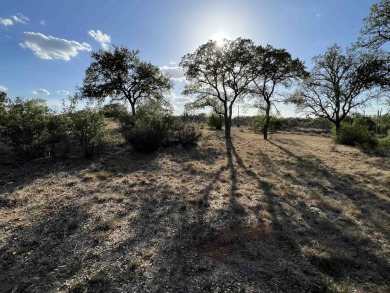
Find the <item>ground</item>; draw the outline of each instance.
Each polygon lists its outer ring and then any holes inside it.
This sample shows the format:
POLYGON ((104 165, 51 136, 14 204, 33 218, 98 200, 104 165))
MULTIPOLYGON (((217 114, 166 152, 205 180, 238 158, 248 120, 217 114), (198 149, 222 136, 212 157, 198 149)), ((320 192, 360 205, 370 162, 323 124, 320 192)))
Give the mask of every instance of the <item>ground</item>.
POLYGON ((91 161, 76 157, 60 160, 43 159, 28 161, 17 160, 4 149, 0 154, 0 292, 390 292, 390 158, 370 156, 354 148, 334 145, 329 137, 281 133, 271 135, 269 142, 245 128, 234 128, 231 143, 226 143, 222 132, 205 129, 199 145, 191 148, 171 147, 150 155, 136 154, 128 147, 120 146, 91 161))

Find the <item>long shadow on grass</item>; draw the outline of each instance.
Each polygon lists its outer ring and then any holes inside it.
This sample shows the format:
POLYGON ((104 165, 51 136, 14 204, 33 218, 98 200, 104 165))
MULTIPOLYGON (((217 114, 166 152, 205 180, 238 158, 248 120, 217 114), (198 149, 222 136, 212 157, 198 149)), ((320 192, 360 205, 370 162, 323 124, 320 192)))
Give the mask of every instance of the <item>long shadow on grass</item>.
MULTIPOLYGON (((384 286, 390 282, 386 273, 390 268, 384 256, 378 256, 377 251, 381 249, 382 245, 364 234, 355 222, 335 221, 326 206, 322 206, 321 210, 308 204, 303 200, 297 199, 284 194, 276 194, 272 183, 268 182, 267 178, 261 178, 254 172, 247 167, 233 146, 232 151, 236 161, 245 174, 255 180, 264 193, 264 203, 257 207, 259 211, 266 209, 271 215, 272 225, 275 237, 289 247, 293 254, 303 256, 304 260, 297 258, 295 263, 296 275, 301 271, 304 275, 311 274, 316 275, 320 272, 331 277, 337 281, 350 280, 358 284, 371 283, 384 286)), ((363 217, 369 221, 379 211, 388 209, 388 202, 381 199, 361 188, 353 187, 357 185, 348 186, 337 178, 343 178, 340 174, 323 166, 320 161, 301 157, 296 155, 279 144, 270 143, 296 160, 294 165, 290 163, 290 167, 297 173, 298 183, 295 179, 287 180, 280 174, 279 169, 265 153, 261 154, 262 160, 267 166, 269 177, 273 178, 278 177, 292 188, 296 186, 300 188, 318 189, 324 197, 331 194, 337 198, 340 194, 333 194, 333 189, 347 197, 360 207, 363 213, 363 217), (330 178, 331 190, 322 186, 314 180, 307 180, 313 174, 330 178), (360 203, 363 198, 364 206, 360 203)), ((385 235, 386 227, 376 226, 377 230, 385 235)), ((284 253, 283 257, 287 262, 289 253, 284 253)), ((319 276, 315 277, 321 282, 323 278, 319 276)), ((265 222, 260 215, 259 222, 265 222)))
MULTIPOLYGON (((279 230, 287 242, 291 244, 291 248, 303 255, 324 274, 330 276, 339 282, 348 279, 359 284, 370 283, 385 285, 389 282, 386 272, 390 268, 383 255, 378 256, 377 251, 381 250, 381 244, 363 233, 358 224, 352 220, 335 220, 333 210, 324 205, 312 206, 303 199, 298 199, 284 195, 276 194, 268 183, 252 174, 253 179, 257 180, 259 185, 264 191, 268 209, 272 216, 272 220, 275 230, 279 230)), ((285 179, 285 184, 290 184, 290 189, 298 185, 306 190, 317 192, 317 197, 325 199, 330 196, 343 199, 347 198, 360 208, 363 220, 370 221, 381 209, 388 210, 390 204, 359 186, 357 182, 344 182, 341 174, 322 165, 320 161, 298 156, 278 143, 269 142, 274 146, 294 159, 296 164, 289 166, 297 173, 298 183, 295 178, 289 181, 285 179), (322 177, 327 178, 331 187, 325 187, 320 184, 322 177), (308 179, 312 176, 321 176, 318 178, 308 179)), ((278 173, 278 168, 275 164, 270 166, 270 171, 273 175, 278 173)), ((382 227, 376 226, 377 231, 385 233, 382 227)))
POLYGON ((113 174, 133 172, 147 168, 158 170, 159 168, 155 162, 156 154, 146 155, 134 153, 128 148, 124 148, 114 153, 109 152, 104 155, 97 157, 92 160, 88 160, 81 157, 59 160, 47 158, 28 161, 24 160, 10 159, 0 161, 0 208, 5 207, 12 207, 18 204, 13 197, 13 193, 17 190, 21 189, 37 180, 52 177, 61 180, 62 177, 73 176, 75 175, 81 179, 83 179, 81 172, 84 171, 95 173, 102 171, 107 171, 113 174))
POLYGON ((67 279, 71 278, 77 274, 88 261, 98 256, 88 253, 87 247, 93 245, 88 232, 82 228, 87 219, 87 214, 83 207, 75 205, 69 205, 48 213, 43 217, 35 221, 31 226, 20 229, 7 237, 7 243, 0 249, 0 292, 53 292, 67 279))

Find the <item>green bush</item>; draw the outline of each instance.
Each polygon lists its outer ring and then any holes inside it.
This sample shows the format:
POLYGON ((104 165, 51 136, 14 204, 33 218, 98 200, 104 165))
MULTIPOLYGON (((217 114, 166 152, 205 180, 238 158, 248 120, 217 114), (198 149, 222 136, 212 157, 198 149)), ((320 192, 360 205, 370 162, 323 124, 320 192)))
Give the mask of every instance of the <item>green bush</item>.
POLYGON ((224 119, 223 115, 218 115, 220 114, 211 113, 207 118, 207 124, 210 128, 214 128, 218 130, 222 129, 222 128, 224 124, 224 119))
POLYGON ((167 143, 169 135, 170 122, 168 118, 168 114, 158 102, 151 101, 140 106, 134 118, 128 118, 124 126, 125 139, 136 151, 144 153, 149 153, 157 150, 162 147, 167 143))
POLYGON ((89 158, 99 155, 106 141, 106 134, 105 129, 106 123, 104 117, 98 109, 92 109, 88 108, 80 111, 73 111, 68 113, 70 125, 70 129, 75 138, 78 140, 80 147, 84 157, 89 158))
POLYGON ((385 155, 390 155, 390 129, 389 131, 389 135, 387 137, 379 139, 378 140, 377 152, 380 154, 385 155))
POLYGON ((333 128, 333 136, 336 142, 336 143, 353 146, 357 146, 364 151, 369 152, 375 150, 378 144, 378 140, 374 136, 367 128, 364 124, 357 122, 350 123, 346 122, 342 122, 340 132, 337 136, 333 128))
POLYGON ((14 151, 18 154, 26 158, 35 158, 45 156, 52 156, 56 147, 66 136, 66 124, 59 116, 54 114, 46 105, 45 100, 40 99, 24 100, 19 98, 6 104, 2 112, 0 122, 0 134, 7 144, 13 147, 14 151))
POLYGON ((139 107, 136 116, 122 116, 119 120, 122 126, 126 141, 138 152, 147 153, 153 152, 163 147, 180 144, 185 147, 189 145, 196 144, 201 135, 197 128, 190 124, 186 124, 177 117, 172 116, 170 111, 168 111, 162 107, 163 106, 157 102, 151 101, 139 107))
POLYGON ((123 104, 117 103, 111 103, 113 104, 104 105, 100 111, 103 115, 104 117, 109 118, 113 118, 119 120, 121 116, 128 113, 127 107, 123 104))
MULTIPOLYGON (((255 133, 262 133, 263 131, 264 126, 266 118, 266 116, 264 115, 256 115, 258 116, 253 116, 251 120, 251 126, 255 133)), ((272 116, 270 116, 269 129, 267 130, 274 132, 279 131, 282 126, 282 119, 272 116)))
POLYGON ((174 141, 178 143, 184 147, 197 144, 198 141, 201 136, 201 133, 198 128, 194 125, 193 124, 189 124, 181 123, 174 133, 174 141))

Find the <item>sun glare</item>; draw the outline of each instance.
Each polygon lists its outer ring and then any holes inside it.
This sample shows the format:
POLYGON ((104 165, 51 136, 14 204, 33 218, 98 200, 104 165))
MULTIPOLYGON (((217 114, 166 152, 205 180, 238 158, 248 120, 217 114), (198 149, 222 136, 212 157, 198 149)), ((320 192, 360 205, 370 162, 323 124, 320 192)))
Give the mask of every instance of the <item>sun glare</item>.
POLYGON ((222 47, 225 43, 225 42, 228 38, 228 36, 226 34, 222 33, 217 33, 219 34, 215 34, 212 38, 213 41, 215 41, 218 47, 222 47))

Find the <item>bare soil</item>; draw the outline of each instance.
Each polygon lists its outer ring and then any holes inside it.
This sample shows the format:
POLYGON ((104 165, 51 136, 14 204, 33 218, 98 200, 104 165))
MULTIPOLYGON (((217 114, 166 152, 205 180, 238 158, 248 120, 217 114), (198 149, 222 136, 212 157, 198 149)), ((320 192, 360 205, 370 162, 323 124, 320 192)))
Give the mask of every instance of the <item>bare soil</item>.
POLYGON ((191 148, 172 147, 150 155, 136 154, 128 147, 121 146, 107 150, 103 156, 92 161, 77 157, 61 160, 44 159, 29 161, 21 161, 5 148, 0 148, 0 292, 390 292, 390 158, 369 156, 354 148, 334 145, 328 137, 282 133, 273 134, 268 142, 245 129, 234 129, 231 143, 227 143, 222 132, 205 130, 198 146, 191 148))

